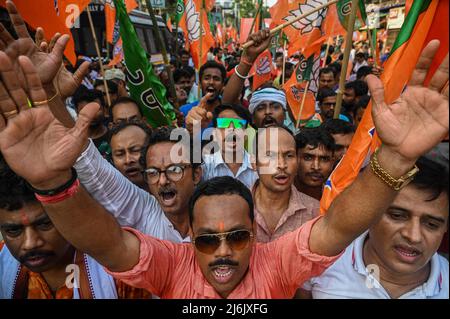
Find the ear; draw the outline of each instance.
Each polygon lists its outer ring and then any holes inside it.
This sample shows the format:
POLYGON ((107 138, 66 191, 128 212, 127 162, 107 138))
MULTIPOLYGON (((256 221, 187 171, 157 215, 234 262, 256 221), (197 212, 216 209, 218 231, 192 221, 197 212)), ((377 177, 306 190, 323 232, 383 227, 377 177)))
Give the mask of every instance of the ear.
POLYGON ((193 180, 195 185, 198 185, 200 182, 202 178, 202 166, 200 165, 193 169, 193 180))

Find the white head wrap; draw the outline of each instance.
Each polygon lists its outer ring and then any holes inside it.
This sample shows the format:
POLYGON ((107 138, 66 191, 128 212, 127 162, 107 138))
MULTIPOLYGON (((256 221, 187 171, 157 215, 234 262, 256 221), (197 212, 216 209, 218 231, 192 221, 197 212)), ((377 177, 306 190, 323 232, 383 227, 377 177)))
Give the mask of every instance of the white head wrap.
POLYGON ((250 101, 249 110, 252 115, 257 106, 263 102, 267 101, 280 103, 285 111, 286 109, 286 98, 285 93, 281 90, 280 90, 273 88, 267 88, 260 90, 253 93, 250 101))

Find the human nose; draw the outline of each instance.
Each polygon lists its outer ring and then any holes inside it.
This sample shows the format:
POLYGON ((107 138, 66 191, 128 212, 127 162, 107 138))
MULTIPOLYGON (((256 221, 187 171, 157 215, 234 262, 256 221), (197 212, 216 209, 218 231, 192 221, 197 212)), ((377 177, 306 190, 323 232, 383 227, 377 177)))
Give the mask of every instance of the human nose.
POLYGON ((403 228, 401 233, 404 238, 408 240, 409 243, 414 244, 420 243, 422 241, 422 237, 420 224, 420 220, 411 219, 403 228))
POLYGON ((24 239, 22 247, 23 250, 32 250, 43 245, 43 241, 38 232, 36 231, 31 227, 26 227, 24 230, 24 239))

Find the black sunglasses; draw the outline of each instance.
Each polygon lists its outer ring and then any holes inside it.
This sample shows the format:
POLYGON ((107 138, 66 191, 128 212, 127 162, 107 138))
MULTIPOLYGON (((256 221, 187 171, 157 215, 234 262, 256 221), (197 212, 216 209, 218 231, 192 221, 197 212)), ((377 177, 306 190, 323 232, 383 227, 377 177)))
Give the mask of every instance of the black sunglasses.
POLYGON ((252 232, 248 230, 244 229, 221 233, 207 234, 197 236, 193 241, 196 248, 201 252, 207 254, 213 254, 220 246, 222 240, 226 240, 229 247, 234 250, 241 250, 247 247, 248 244, 253 236, 252 232))

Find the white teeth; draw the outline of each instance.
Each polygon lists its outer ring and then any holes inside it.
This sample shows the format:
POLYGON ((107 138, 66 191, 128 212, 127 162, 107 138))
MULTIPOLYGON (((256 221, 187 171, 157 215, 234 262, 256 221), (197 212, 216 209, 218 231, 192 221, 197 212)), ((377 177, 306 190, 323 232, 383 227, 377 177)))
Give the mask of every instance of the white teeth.
POLYGON ((215 275, 218 277, 226 277, 231 275, 232 273, 232 269, 230 268, 227 267, 227 268, 223 269, 225 268, 216 268, 214 271, 215 275), (228 268, 228 270, 227 272, 223 272, 219 270, 223 270, 227 269, 228 268))

